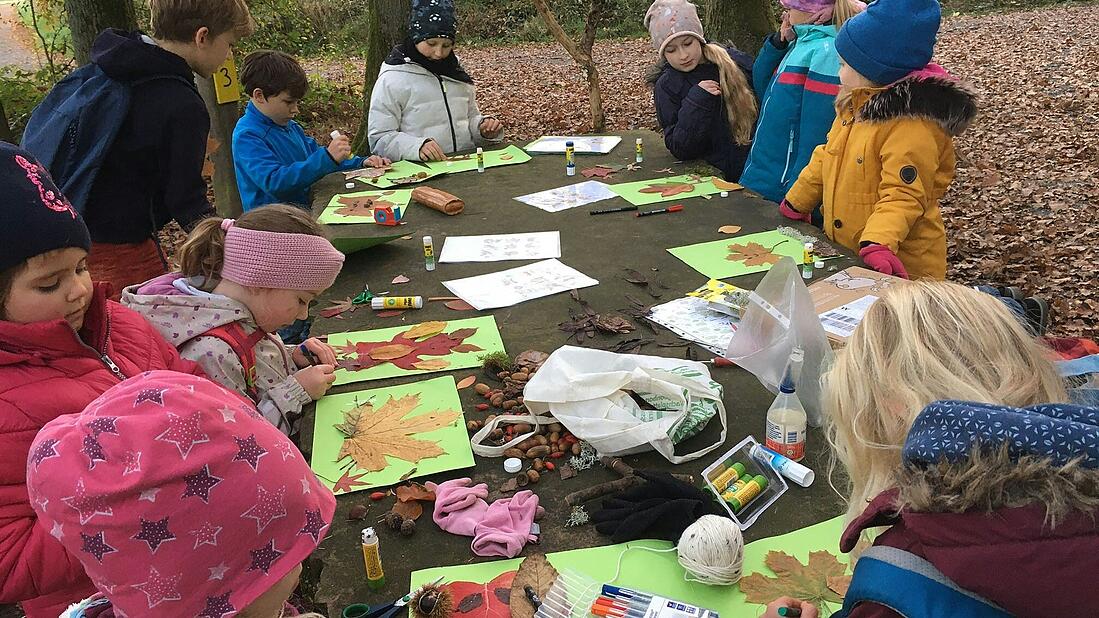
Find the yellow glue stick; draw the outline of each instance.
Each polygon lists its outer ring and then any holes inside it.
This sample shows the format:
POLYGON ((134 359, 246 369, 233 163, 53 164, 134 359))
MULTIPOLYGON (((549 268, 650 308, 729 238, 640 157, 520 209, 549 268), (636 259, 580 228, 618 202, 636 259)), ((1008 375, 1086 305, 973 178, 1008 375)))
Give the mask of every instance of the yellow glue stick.
POLYGON ((739 511, 752 500, 757 497, 768 484, 766 477, 759 475, 747 481, 744 486, 734 492, 732 496, 727 500, 733 508, 734 513, 739 511))
POLYGON ((362 530, 362 543, 368 586, 372 589, 377 590, 385 586, 384 574, 380 558, 379 546, 379 542, 374 529, 371 527, 362 530))
POLYGON ((737 462, 724 471, 713 481, 713 485, 718 492, 725 492, 727 488, 745 474, 746 467, 741 463, 737 462))

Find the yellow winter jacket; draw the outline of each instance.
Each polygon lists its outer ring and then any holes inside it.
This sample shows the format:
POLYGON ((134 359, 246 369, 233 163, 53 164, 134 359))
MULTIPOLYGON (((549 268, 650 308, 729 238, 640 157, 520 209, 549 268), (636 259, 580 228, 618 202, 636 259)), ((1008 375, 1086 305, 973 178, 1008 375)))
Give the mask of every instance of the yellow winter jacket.
POLYGON ((819 146, 785 198, 792 208, 806 214, 822 203, 825 233, 830 239, 856 252, 867 243, 886 245, 896 254, 912 278, 946 278, 946 237, 938 202, 954 177, 955 157, 952 138, 965 130, 977 112, 973 90, 933 65, 884 88, 857 88, 835 119, 825 144, 819 146))

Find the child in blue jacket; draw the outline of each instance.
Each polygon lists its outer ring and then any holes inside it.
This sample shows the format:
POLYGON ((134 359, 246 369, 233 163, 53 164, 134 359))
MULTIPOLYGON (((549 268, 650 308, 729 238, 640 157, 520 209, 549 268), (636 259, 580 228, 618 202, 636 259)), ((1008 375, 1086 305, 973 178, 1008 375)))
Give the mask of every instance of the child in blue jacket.
POLYGON ((298 111, 298 103, 308 90, 308 80, 301 66, 293 57, 278 51, 262 50, 248 54, 243 63, 240 78, 251 99, 242 118, 237 123, 233 137, 233 158, 243 209, 247 210, 274 203, 289 203, 308 208, 310 186, 330 172, 359 168, 363 166, 382 167, 391 162, 375 155, 367 158, 352 155, 349 138, 337 134, 325 149, 305 134, 300 125, 293 120, 298 111))
POLYGON ((661 62, 653 81, 654 102, 667 149, 680 160, 703 159, 721 171, 725 179, 735 182, 740 178, 749 149, 757 116, 757 102, 751 86, 752 57, 733 48, 727 48, 706 41, 695 5, 686 0, 655 0, 646 13, 644 21, 661 62))
POLYGON ((779 0, 785 11, 781 30, 766 38, 753 67, 754 88, 762 104, 755 137, 740 183, 775 203, 782 200, 809 161, 815 148, 824 143, 835 117, 834 100, 840 89, 839 60, 834 44, 838 30, 845 21, 862 10, 866 6, 853 0, 779 0))

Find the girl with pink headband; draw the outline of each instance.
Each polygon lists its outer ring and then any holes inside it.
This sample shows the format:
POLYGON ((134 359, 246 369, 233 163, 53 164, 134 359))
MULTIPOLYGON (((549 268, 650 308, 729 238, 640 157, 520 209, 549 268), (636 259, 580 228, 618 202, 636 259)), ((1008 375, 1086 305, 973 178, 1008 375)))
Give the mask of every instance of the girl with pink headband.
POLYGON ((288 436, 296 435, 303 406, 323 396, 334 380, 336 357, 332 348, 314 337, 297 346, 286 346, 276 331, 308 315, 309 303, 334 283, 345 258, 325 237, 323 227, 301 209, 285 205, 272 205, 250 210, 236 220, 211 218, 198 225, 180 250, 180 271, 125 289, 122 303, 144 315, 185 358, 199 362, 211 379, 254 400, 261 414, 288 436))

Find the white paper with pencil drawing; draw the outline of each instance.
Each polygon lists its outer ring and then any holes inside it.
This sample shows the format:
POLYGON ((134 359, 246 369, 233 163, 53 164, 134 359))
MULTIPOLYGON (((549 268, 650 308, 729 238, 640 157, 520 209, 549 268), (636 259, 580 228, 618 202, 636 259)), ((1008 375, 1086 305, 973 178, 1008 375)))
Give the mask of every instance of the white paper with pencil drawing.
POLYGON ((440 263, 480 262, 561 258, 560 235, 558 231, 544 232, 467 236, 452 236, 446 238, 439 259, 440 263))
POLYGON ((566 291, 597 285, 599 282, 568 266, 555 259, 549 259, 524 266, 494 273, 442 282, 446 288, 479 310, 511 306, 526 301, 566 291))
POLYGON ((557 212, 617 197, 615 193, 609 189, 607 185, 598 181, 591 180, 513 198, 517 200, 548 212, 557 212))

